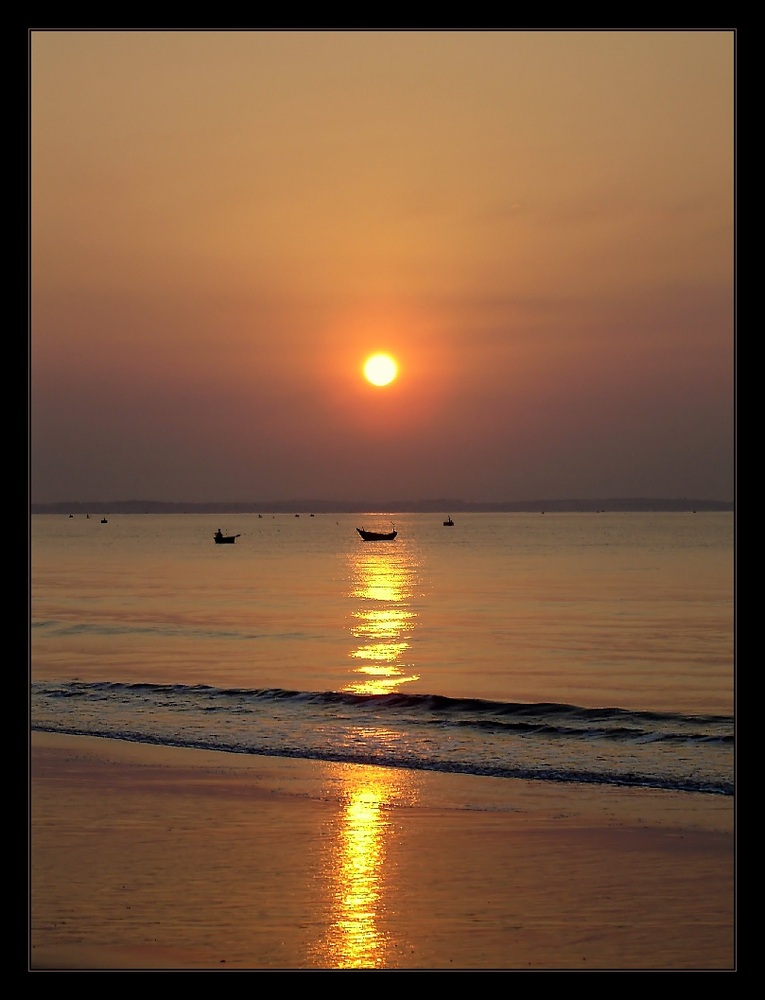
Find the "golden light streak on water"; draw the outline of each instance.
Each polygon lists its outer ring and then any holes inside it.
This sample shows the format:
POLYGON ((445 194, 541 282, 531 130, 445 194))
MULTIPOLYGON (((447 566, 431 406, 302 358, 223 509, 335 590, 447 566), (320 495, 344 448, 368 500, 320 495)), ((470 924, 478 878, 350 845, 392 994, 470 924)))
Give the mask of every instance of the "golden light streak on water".
POLYGON ((362 603, 352 614, 353 623, 350 630, 358 645, 349 654, 353 660, 363 661, 354 670, 354 679, 344 687, 345 691, 367 695, 390 694, 406 683, 420 678, 418 674, 410 673, 402 658, 410 647, 410 639, 416 625, 417 615, 411 605, 413 593, 414 569, 404 548, 398 547, 392 550, 367 550, 351 556, 351 587, 349 597, 362 603))
POLYGON ((396 875, 396 867, 389 856, 395 851, 395 805, 416 802, 418 776, 406 770, 377 768, 348 768, 341 765, 329 765, 331 777, 344 783, 343 806, 338 825, 330 831, 324 867, 330 892, 330 926, 324 939, 313 949, 312 963, 321 967, 339 969, 384 968, 389 964, 391 943, 388 914, 390 891, 396 875))

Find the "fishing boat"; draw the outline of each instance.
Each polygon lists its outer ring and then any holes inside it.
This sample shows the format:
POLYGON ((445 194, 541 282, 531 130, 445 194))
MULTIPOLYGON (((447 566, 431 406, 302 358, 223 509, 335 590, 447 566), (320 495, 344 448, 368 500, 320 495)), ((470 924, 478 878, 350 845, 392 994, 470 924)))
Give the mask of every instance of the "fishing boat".
POLYGON ((220 528, 214 533, 214 540, 216 544, 234 544, 236 539, 241 536, 239 534, 233 535, 224 535, 220 528))
POLYGON ((397 535, 397 531, 394 529, 389 532, 382 532, 372 531, 357 527, 356 530, 364 541, 378 541, 391 540, 395 539, 397 535))
POLYGON ((104 524, 108 523, 108 521, 106 517, 102 517, 101 522, 99 523, 104 524))
POLYGON ((450 515, 447 520, 443 521, 443 526, 454 526, 454 522, 450 515))

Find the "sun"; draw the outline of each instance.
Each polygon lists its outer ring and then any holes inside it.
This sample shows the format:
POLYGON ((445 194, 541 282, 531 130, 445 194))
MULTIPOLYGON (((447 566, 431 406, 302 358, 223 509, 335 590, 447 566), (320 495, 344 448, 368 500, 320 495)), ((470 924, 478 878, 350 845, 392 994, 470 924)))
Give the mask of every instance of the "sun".
POLYGON ((377 353, 367 358, 364 364, 363 370, 366 378, 371 384, 378 386, 384 386, 389 384, 396 378, 398 371, 398 367, 395 361, 390 355, 383 353, 377 353))

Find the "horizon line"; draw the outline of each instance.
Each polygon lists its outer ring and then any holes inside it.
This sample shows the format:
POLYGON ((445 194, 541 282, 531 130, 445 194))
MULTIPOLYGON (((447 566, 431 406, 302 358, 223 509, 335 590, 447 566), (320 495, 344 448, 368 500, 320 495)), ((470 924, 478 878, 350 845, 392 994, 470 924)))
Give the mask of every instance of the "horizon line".
POLYGON ((634 497, 573 497, 491 501, 439 498, 375 501, 367 500, 333 500, 309 498, 258 501, 254 500, 169 501, 145 499, 111 500, 62 500, 46 502, 30 502, 30 513, 82 511, 94 509, 120 509, 131 512, 158 512, 183 509, 204 511, 227 510, 262 512, 296 511, 341 512, 357 513, 362 511, 386 509, 401 512, 430 512, 446 510, 498 512, 538 510, 542 509, 576 511, 615 509, 664 509, 669 511, 681 509, 733 510, 734 500, 632 496, 634 497))

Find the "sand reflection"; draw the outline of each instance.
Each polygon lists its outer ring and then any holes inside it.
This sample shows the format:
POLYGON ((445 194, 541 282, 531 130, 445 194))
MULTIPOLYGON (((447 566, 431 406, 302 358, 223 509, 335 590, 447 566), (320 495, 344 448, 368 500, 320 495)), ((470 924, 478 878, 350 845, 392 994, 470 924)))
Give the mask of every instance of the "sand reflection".
POLYGON ((326 936, 315 950, 313 958, 317 965, 327 968, 381 968, 387 965, 390 947, 388 903, 396 867, 391 861, 396 848, 394 805, 412 804, 417 798, 417 774, 404 770, 354 766, 330 765, 330 779, 342 783, 343 807, 331 837, 324 863, 330 898, 330 911, 326 936))
POLYGON ((419 679, 405 659, 418 616, 412 607, 414 567, 406 549, 400 547, 384 549, 365 548, 352 556, 350 596, 359 603, 353 612, 351 632, 357 644, 350 654, 355 663, 354 679, 345 686, 344 690, 360 694, 387 694, 397 690, 405 683, 419 679))

